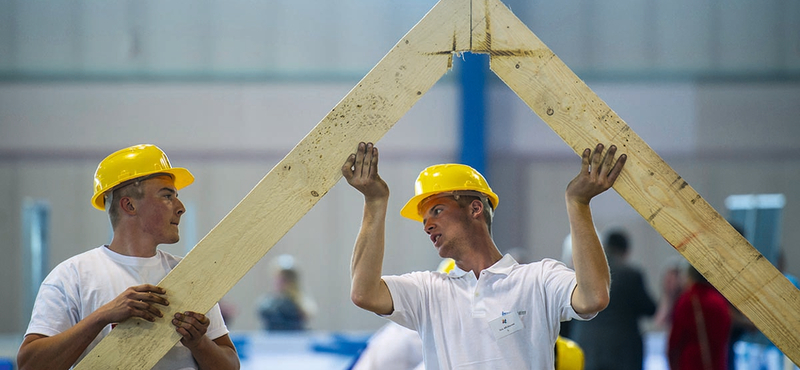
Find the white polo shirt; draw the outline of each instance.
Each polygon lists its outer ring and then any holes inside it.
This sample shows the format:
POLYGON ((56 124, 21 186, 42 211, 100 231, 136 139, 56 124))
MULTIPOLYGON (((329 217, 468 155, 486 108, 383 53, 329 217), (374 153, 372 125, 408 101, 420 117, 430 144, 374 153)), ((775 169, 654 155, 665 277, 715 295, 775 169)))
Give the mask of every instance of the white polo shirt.
POLYGON ((456 268, 447 275, 437 272, 414 272, 397 276, 383 276, 393 298, 394 310, 387 318, 403 326, 419 332, 423 343, 423 354, 426 370, 449 369, 510 369, 554 369, 554 348, 561 322, 573 319, 589 320, 595 315, 582 317, 573 310, 569 299, 576 285, 575 273, 560 262, 549 258, 530 264, 519 264, 509 255, 505 255, 502 259, 481 273, 478 280, 472 272, 468 273, 456 268))

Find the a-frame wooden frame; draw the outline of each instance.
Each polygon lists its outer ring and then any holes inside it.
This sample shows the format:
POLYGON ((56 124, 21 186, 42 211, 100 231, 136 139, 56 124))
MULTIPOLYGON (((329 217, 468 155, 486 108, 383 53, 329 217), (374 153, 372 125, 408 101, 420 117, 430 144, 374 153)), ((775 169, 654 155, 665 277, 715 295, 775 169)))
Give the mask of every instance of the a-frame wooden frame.
MULTIPOLYGON (((341 177, 340 166, 359 141, 377 142, 451 67, 454 53, 470 51, 490 54, 492 70, 577 153, 600 142, 617 145, 629 158, 625 169, 613 188, 673 246, 785 353, 796 363, 800 363, 800 292, 734 229, 544 44, 499 0, 440 0, 295 148, 264 177, 255 187, 158 285, 167 289, 171 305, 164 310, 165 318, 186 310, 206 312, 230 290, 341 177)), ((77 365, 76 369, 150 369, 180 338, 166 318, 154 323, 133 319, 122 323, 77 365)))

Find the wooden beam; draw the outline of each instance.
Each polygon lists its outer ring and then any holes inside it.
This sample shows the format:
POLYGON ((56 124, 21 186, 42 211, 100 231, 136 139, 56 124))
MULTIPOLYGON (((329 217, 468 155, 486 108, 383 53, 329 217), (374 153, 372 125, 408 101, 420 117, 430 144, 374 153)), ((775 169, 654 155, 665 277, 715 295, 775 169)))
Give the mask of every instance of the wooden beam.
POLYGON ((360 141, 377 141, 452 67, 453 52, 469 49, 469 0, 441 0, 423 19, 400 40, 394 47, 302 141, 256 185, 254 189, 216 226, 211 230, 159 284, 167 290, 171 305, 164 310, 165 318, 152 323, 138 319, 131 319, 120 324, 77 365, 75 369, 151 369, 180 339, 169 319, 177 312, 190 311, 207 312, 320 200, 341 177, 340 167, 360 141))
MULTIPOLYGON (((452 53, 467 50, 490 53, 491 69, 504 81, 576 152, 600 142, 617 144, 630 157, 625 170, 615 186, 615 190, 795 362, 800 362, 800 293, 640 138, 545 45, 498 0, 441 0, 381 61, 186 257, 160 284, 168 290, 172 304, 164 314, 168 316, 183 310, 206 312, 339 180, 341 163, 358 141, 377 141, 452 66, 452 53)), ((154 365, 180 338, 166 319, 152 324, 139 320, 129 320, 112 331, 75 369, 107 368, 146 369, 154 365)))
POLYGON ((473 35, 473 45, 481 45, 491 56, 490 68, 578 154, 598 143, 614 144, 629 156, 626 167, 613 188, 711 283, 793 361, 800 364, 800 292, 662 159, 499 0, 473 0, 473 10, 478 9, 486 15, 485 20, 473 35))

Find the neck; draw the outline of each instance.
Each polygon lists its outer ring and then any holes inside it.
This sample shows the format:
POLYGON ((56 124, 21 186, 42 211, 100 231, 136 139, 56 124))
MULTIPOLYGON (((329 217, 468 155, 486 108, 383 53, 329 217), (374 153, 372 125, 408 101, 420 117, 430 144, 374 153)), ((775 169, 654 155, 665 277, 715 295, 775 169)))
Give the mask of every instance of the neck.
POLYGON ((472 271, 475 275, 477 279, 480 275, 480 272, 490 267, 499 261, 503 256, 493 242, 490 239, 490 243, 477 246, 478 249, 460 259, 456 259, 456 263, 459 268, 465 271, 472 271))
POLYGON ((157 249, 157 244, 149 243, 139 238, 132 238, 125 235, 125 233, 120 230, 115 230, 113 239, 108 248, 116 253, 127 256, 136 257, 152 257, 156 255, 157 249))

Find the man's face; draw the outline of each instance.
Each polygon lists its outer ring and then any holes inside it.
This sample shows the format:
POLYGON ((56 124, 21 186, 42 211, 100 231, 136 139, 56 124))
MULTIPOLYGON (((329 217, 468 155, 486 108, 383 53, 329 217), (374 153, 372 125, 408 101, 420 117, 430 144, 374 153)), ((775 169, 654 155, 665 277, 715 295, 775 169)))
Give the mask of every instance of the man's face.
POLYGON ((440 257, 445 258, 453 258, 458 260, 459 248, 465 244, 461 243, 468 237, 467 233, 466 224, 469 220, 469 216, 466 208, 462 208, 454 198, 448 194, 435 195, 423 201, 420 206, 421 213, 423 217, 423 222, 424 230, 429 236, 440 257))
POLYGON ((152 238, 156 244, 171 244, 179 241, 179 224, 181 216, 185 211, 184 205, 178 198, 178 194, 171 176, 159 176, 143 181, 141 185, 144 189, 144 196, 139 200, 134 200, 142 231, 146 235, 152 238))

